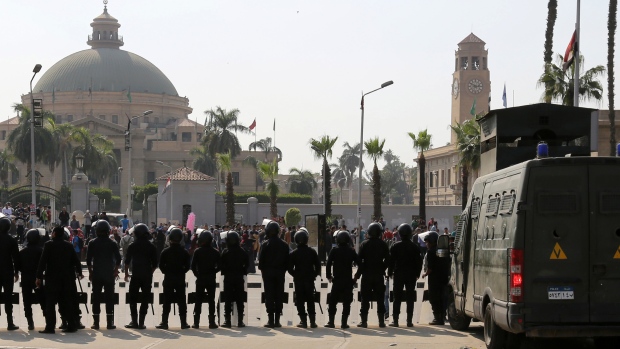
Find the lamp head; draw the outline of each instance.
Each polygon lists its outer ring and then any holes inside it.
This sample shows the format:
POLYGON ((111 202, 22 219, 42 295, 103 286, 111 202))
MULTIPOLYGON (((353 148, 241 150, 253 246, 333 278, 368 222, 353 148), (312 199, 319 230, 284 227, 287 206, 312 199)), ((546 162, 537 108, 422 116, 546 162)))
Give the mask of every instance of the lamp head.
POLYGON ((153 111, 151 110, 146 110, 148 111, 144 111, 143 114, 145 116, 153 113, 153 111))
POLYGON ((42 65, 40 64, 36 64, 33 70, 34 74, 35 73, 41 72, 40 71, 42 67, 42 65))
POLYGON ((389 80, 391 81, 388 81, 382 84, 381 87, 382 88, 384 88, 393 84, 393 81, 389 80))

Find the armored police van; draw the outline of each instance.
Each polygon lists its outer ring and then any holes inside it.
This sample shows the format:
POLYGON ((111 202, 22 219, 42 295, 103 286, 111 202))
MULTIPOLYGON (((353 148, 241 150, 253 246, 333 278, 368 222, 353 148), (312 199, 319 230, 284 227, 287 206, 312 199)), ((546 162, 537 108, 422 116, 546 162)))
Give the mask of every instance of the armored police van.
POLYGON ((473 319, 484 322, 484 336, 487 348, 492 349, 516 346, 525 337, 592 337, 601 348, 617 342, 620 335, 620 200, 620 158, 589 156, 596 150, 598 114, 596 110, 543 104, 493 111, 479 120, 481 127, 481 176, 474 183, 465 208, 457 224, 450 285, 449 323, 454 329, 465 330, 473 319))

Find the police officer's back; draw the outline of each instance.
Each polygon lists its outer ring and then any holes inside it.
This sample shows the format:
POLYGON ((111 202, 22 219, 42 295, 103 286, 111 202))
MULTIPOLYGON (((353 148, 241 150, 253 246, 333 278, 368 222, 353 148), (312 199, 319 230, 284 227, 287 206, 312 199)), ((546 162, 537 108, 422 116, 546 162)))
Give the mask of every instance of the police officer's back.
POLYGON ((164 289, 164 301, 162 315, 162 322, 155 328, 164 329, 168 329, 168 318, 172 302, 177 302, 179 307, 179 314, 181 322, 181 328, 185 329, 190 327, 186 320, 187 306, 185 298, 185 275, 190 269, 190 256, 187 250, 181 244, 183 237, 183 232, 178 228, 174 228, 170 231, 169 238, 170 246, 163 250, 160 257, 159 268, 164 275, 164 279, 163 283, 164 289))
POLYGON ((298 327, 303 328, 307 328, 307 319, 309 316, 311 328, 316 328, 314 298, 314 279, 321 274, 321 264, 317 253, 314 249, 307 246, 309 235, 305 228, 301 228, 294 234, 294 240, 297 246, 295 250, 291 252, 289 264, 289 273, 293 276, 296 295, 296 306, 301 320, 298 327), (307 313, 305 307, 306 303, 308 309, 307 313))
POLYGON ((27 320, 29 330, 34 330, 34 325, 32 309, 33 302, 38 298, 43 312, 45 307, 45 299, 42 293, 42 289, 36 290, 36 297, 33 293, 36 288, 36 273, 43 249, 39 244, 40 236, 38 229, 30 229, 25 235, 26 245, 19 253, 21 278, 21 285, 25 316, 27 320))
POLYGON ((353 288, 354 284, 352 268, 353 264, 357 262, 358 257, 355 251, 349 247, 350 239, 349 233, 345 231, 340 231, 336 238, 337 246, 330 251, 327 261, 326 268, 326 278, 333 283, 328 304, 328 311, 329 319, 325 327, 334 328, 334 320, 336 312, 336 306, 338 302, 343 302, 342 321, 341 327, 345 329, 349 327, 347 321, 350 314, 350 306, 353 299, 353 288))
POLYGON ((285 274, 288 268, 289 262, 289 248, 287 244, 279 238, 280 228, 278 223, 272 221, 268 223, 265 229, 268 239, 262 244, 261 251, 259 258, 259 269, 261 270, 265 292, 265 304, 268 315, 268 322, 264 326, 270 328, 277 327, 281 327, 279 320, 283 305, 284 290, 285 274))
POLYGON ((218 327, 215 322, 215 306, 214 302, 216 282, 216 275, 220 268, 220 254, 213 246, 213 236, 211 232, 207 231, 203 231, 198 237, 198 247, 194 252, 191 263, 191 269, 196 279, 196 291, 198 298, 195 303, 194 312, 194 319, 193 328, 199 328, 200 317, 202 309, 203 297, 203 291, 209 306, 209 327, 213 329, 218 327))
POLYGON ((221 273, 224 278, 225 308, 225 320, 223 327, 231 328, 231 319, 232 302, 236 303, 238 311, 238 327, 244 327, 243 319, 244 311, 244 276, 247 275, 248 259, 247 253, 240 245, 240 241, 239 234, 234 231, 228 231, 226 238, 226 247, 221 255, 221 273))

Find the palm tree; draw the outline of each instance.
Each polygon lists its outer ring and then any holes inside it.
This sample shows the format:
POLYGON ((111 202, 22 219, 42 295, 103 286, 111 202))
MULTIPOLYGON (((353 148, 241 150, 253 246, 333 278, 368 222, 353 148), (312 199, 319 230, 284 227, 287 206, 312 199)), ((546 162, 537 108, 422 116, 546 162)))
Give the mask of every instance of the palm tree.
POLYGON ((282 153, 280 149, 272 145, 272 140, 270 137, 266 137, 266 138, 250 143, 249 148, 248 150, 252 150, 257 151, 255 150, 259 149, 264 152, 265 156, 265 161, 268 161, 268 157, 269 153, 274 152, 278 155, 278 157, 279 161, 282 157, 282 153))
POLYGON ((338 198, 338 203, 342 204, 343 202, 342 193, 343 189, 346 185, 347 179, 347 174, 343 168, 339 164, 333 163, 329 165, 332 179, 332 183, 336 186, 338 198))
POLYGON ((259 172, 264 181, 268 182, 267 187, 267 191, 270 197, 270 214, 272 218, 276 218, 278 216, 277 205, 277 196, 279 192, 279 188, 276 182, 278 175, 278 163, 277 159, 274 159, 273 162, 267 163, 263 162, 259 162, 258 166, 259 172))
POLYGON ((72 162, 72 167, 75 167, 75 157, 79 154, 84 156, 83 170, 88 176, 96 179, 101 184, 107 179, 116 173, 118 169, 118 163, 115 155, 113 151, 114 143, 101 134, 92 134, 89 130, 82 127, 74 128, 73 134, 74 140, 80 143, 73 149, 72 162))
POLYGON ((381 208, 381 201, 382 197, 381 192, 381 178, 379 170, 377 164, 377 160, 381 158, 383 154, 383 148, 385 143, 385 139, 381 140, 377 137, 363 143, 369 157, 373 160, 374 164, 372 178, 373 204, 374 209, 373 212, 373 219, 378 219, 382 217, 381 208))
POLYGON ((57 124, 52 120, 51 125, 52 134, 55 141, 54 145, 55 151, 51 153, 52 157, 48 158, 50 171, 54 174, 56 167, 62 163, 63 167, 62 170, 64 173, 63 180, 63 184, 66 185, 69 183, 69 178, 70 174, 68 168, 68 163, 67 158, 71 157, 71 153, 73 148, 73 143, 77 140, 75 132, 75 128, 71 123, 57 124))
POLYGON ((8 181, 9 171, 13 172, 17 172, 18 170, 14 163, 16 158, 6 149, 0 150, 0 180, 5 188, 8 187, 8 181))
MULTIPOLYGON (((552 61, 553 49, 553 35, 555 23, 557 16, 557 0, 549 0, 548 5, 547 27, 546 28, 545 36, 544 55, 545 71, 549 72, 552 61)), ((551 103, 551 98, 549 97, 545 99, 545 103, 551 103)), ((550 88, 550 86, 546 86, 546 88, 550 88)))
POLYGON ((204 129, 205 136, 201 142, 206 148, 209 154, 214 158, 217 153, 230 153, 232 160, 242 151, 236 134, 237 132, 250 133, 248 127, 238 123, 239 109, 233 109, 228 111, 218 106, 215 110, 212 109, 204 112, 207 116, 204 129))
POLYGON ((432 142, 432 135, 428 134, 427 129, 418 132, 417 137, 413 132, 408 132, 409 137, 413 140, 413 148, 419 152, 418 160, 420 177, 419 179, 420 197, 420 201, 419 205, 420 209, 420 215, 422 219, 426 218, 425 208, 426 204, 426 189, 425 185, 426 181, 425 166, 425 160, 423 152, 431 148, 432 142))
POLYGON ((617 13, 617 0, 610 0, 609 8, 608 23, 608 61, 607 65, 608 87, 609 118, 610 124, 610 156, 616 156, 615 114, 614 107, 614 57, 615 37, 615 33, 617 25, 616 15, 617 13))
POLYGON ((317 186, 317 183, 312 172, 308 170, 299 169, 294 167, 289 170, 290 178, 289 176, 290 186, 290 192, 305 195, 312 195, 313 191, 317 186))
MULTIPOLYGON (((351 188, 356 171, 359 165, 359 157, 361 145, 362 144, 358 143, 352 146, 346 141, 343 146, 345 149, 339 159, 339 164, 341 168, 345 171, 346 177, 346 185, 349 190, 349 203, 353 202, 352 201, 352 193, 351 188)), ((362 165, 363 168, 363 162, 362 165)))
POLYGON ((217 158, 218 169, 227 172, 226 183, 226 221, 228 225, 234 225, 235 221, 235 210, 234 203, 235 199, 234 192, 234 186, 231 169, 232 167, 232 158, 230 153, 223 154, 220 153, 216 154, 217 158))
POLYGON ((480 167, 480 130, 477 121, 473 119, 465 120, 461 125, 457 121, 455 125, 451 125, 452 130, 456 133, 457 139, 456 147, 460 154, 459 164, 462 170, 462 192, 461 196, 462 208, 464 210, 467 203, 468 191, 469 175, 471 171, 477 171, 480 167))
POLYGON ((197 170, 210 176, 214 176, 216 171, 217 167, 216 163, 214 159, 209 153, 207 147, 201 145, 190 150, 190 155, 195 157, 193 164, 193 169, 197 170))
MULTIPOLYGON (((8 148, 18 161, 27 164, 27 168, 29 172, 33 169, 31 162, 31 146, 30 129, 31 125, 30 116, 30 110, 21 104, 14 104, 13 109, 20 114, 18 115, 19 125, 10 133, 7 140, 8 148)), ((50 121, 54 117, 48 110, 43 112, 44 127, 35 127, 34 131, 35 137, 35 163, 40 162, 44 162, 48 160, 50 156, 50 151, 53 149, 54 141, 50 127, 50 121)))
MULTIPOLYGON (((556 64, 551 64, 550 68, 543 73, 539 79, 537 85, 545 88, 541 97, 541 101, 552 100, 560 101, 563 105, 574 106, 574 92, 574 72, 575 66, 573 63, 568 70, 564 71, 562 68, 563 56, 558 54, 556 60, 556 64)), ((597 77, 605 73, 605 68, 601 64, 584 72, 580 67, 579 90, 580 100, 585 101, 593 98, 598 101, 602 99, 603 88, 597 77)), ((584 62, 583 56, 580 56, 579 61, 584 62)))
POLYGON ((330 189, 331 177, 331 173, 328 162, 328 158, 331 160, 333 147, 338 139, 338 137, 332 138, 329 136, 325 135, 318 139, 311 138, 309 141, 311 148, 316 159, 323 159, 322 171, 323 177, 324 203, 324 208, 327 221, 331 216, 331 193, 330 189))

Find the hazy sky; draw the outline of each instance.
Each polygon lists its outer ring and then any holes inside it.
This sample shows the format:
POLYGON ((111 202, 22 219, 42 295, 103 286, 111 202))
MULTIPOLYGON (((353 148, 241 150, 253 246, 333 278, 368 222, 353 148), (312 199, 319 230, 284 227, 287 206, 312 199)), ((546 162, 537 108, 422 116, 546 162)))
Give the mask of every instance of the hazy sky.
MULTIPOLYGON (((500 108, 503 85, 507 86, 509 107, 539 102, 542 89, 535 87, 542 70, 547 0, 412 1, 320 0, 203 1, 109 0, 108 11, 122 25, 118 33, 124 37, 124 49, 146 58, 162 70, 175 86, 180 96, 187 96, 194 111, 189 117, 204 122, 204 111, 217 106, 240 109, 240 122, 248 126, 256 118, 258 139, 275 136, 271 128, 276 118, 276 145, 283 150, 282 173, 295 166, 318 171, 321 163, 312 156, 307 140, 326 134, 340 137, 334 149, 334 159, 341 154, 343 142, 358 143, 360 135, 360 93, 377 88, 385 81, 394 80, 394 85, 366 97, 364 139, 378 136, 386 139, 385 146, 410 165, 416 156, 407 133, 429 128, 435 146, 445 145, 449 138, 452 75, 457 44, 471 32, 486 42, 492 86, 492 108, 500 108)), ((0 57, 0 118, 14 115, 10 106, 28 91, 33 66, 39 62, 43 67, 41 74, 62 58, 89 47, 86 42, 92 20, 104 11, 102 1, 91 0, 19 1, 4 1, 0 15, 4 42, 0 57)), ((581 4, 581 52, 586 56, 585 68, 607 64, 607 0, 587 0, 581 4)), ((554 52, 563 54, 573 32, 576 18, 576 0, 561 0, 559 6, 554 38, 554 52)), ((241 144, 246 149, 255 136, 240 135, 241 144)), ((608 108, 606 92, 604 101, 581 106, 608 108)), ((607 87, 606 75, 600 81, 607 87)))

